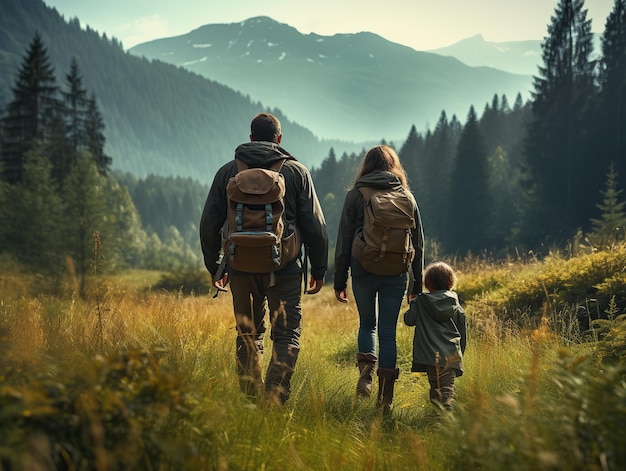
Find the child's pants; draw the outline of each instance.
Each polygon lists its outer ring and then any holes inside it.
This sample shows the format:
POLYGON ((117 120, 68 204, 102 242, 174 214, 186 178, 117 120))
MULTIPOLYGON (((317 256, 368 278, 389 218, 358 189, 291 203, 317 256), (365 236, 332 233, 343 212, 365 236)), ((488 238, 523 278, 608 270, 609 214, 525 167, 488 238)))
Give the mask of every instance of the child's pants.
POLYGON ((427 375, 430 386, 430 401, 436 406, 451 411, 454 398, 454 384, 456 376, 456 371, 453 369, 430 366, 427 369, 427 375))

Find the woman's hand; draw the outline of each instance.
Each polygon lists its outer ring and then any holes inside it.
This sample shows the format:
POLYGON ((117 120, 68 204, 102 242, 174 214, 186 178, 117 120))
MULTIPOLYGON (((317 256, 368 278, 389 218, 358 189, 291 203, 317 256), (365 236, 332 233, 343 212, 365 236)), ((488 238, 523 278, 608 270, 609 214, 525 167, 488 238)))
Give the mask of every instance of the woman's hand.
POLYGON ((323 279, 317 280, 313 280, 315 279, 311 278, 309 283, 309 287, 306 291, 305 289, 305 294, 313 295, 314 294, 318 293, 321 289, 323 287, 324 281, 323 279))

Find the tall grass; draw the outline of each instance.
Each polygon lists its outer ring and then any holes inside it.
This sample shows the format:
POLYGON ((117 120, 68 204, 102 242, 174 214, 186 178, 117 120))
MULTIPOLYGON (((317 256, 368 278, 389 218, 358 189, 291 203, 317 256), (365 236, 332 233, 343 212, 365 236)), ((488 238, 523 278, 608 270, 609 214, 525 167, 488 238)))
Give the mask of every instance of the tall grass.
MULTIPOLYGON (((428 383, 422 375, 410 372, 413 329, 398 323, 399 378, 391 418, 383 418, 372 400, 357 400, 354 394, 358 371, 354 363, 358 317, 354 303, 337 304, 330 286, 313 296, 304 296, 302 348, 294 376, 292 396, 282 409, 261 409, 240 395, 235 366, 235 327, 230 296, 187 296, 179 292, 143 291, 133 276, 97 279, 90 287, 97 296, 31 294, 32 281, 25 274, 9 273, 0 280, 0 469, 284 469, 288 470, 515 469, 618 469, 626 463, 622 440, 626 427, 626 390, 623 366, 601 364, 602 342, 581 343, 558 326, 571 324, 567 304, 552 303, 549 310, 539 289, 537 310, 520 306, 522 287, 514 286, 528 271, 555 270, 550 264, 536 263, 531 265, 463 267, 459 285, 468 316, 468 346, 465 357, 465 375, 457 380, 455 410, 445 415, 434 409, 428 399, 428 383), (503 292, 518 293, 510 299, 503 292)), ((153 285, 155 278, 144 273, 138 276, 153 285)))

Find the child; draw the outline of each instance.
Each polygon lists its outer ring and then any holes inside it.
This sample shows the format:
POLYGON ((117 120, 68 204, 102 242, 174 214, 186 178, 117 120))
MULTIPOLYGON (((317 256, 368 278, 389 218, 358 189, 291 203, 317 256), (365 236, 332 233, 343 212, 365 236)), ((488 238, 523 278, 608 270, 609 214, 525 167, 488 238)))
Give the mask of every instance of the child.
POLYGON ((466 321, 464 311, 459 303, 457 293, 453 291, 456 281, 456 275, 448 264, 441 262, 434 262, 427 267, 424 274, 424 285, 429 292, 421 293, 410 303, 410 309, 404 313, 404 321, 407 326, 415 326, 413 349, 412 372, 426 372, 430 386, 430 401, 441 410, 451 410, 454 394, 454 386, 455 378, 463 374, 462 357, 466 344, 466 321))

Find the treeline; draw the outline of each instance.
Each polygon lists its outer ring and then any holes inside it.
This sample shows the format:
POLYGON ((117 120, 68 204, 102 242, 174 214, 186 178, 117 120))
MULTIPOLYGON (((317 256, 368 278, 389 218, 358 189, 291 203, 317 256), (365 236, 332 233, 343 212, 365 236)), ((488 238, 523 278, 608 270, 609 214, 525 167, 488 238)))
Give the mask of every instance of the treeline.
MULTIPOLYGON (((462 255, 486 252, 496 256, 504 256, 530 250, 545 254, 552 247, 564 248, 576 240, 581 242, 589 232, 605 234, 588 242, 599 243, 624 238, 626 224, 619 195, 626 184, 626 9, 626 0, 616 0, 602 37, 602 50, 599 60, 593 54, 591 24, 582 0, 559 0, 548 28, 548 35, 542 44, 543 62, 535 79, 531 100, 524 105, 519 94, 511 107, 506 96, 494 96, 480 115, 471 106, 463 126, 454 115, 450 120, 443 111, 434 130, 421 134, 412 126, 405 142, 397 149, 407 171, 411 185, 420 206, 426 234, 435 254, 462 255)), ((338 160, 333 151, 313 173, 333 239, 344 196, 361 156, 344 154, 338 160)))
MULTIPOLYGON (((520 131, 530 114, 530 104, 524 104, 519 93, 514 104, 510 106, 506 96, 494 96, 492 102, 486 105, 482 118, 478 119, 472 106, 465 126, 454 115, 449 119, 443 110, 434 129, 421 135, 413 125, 405 141, 399 147, 392 142, 382 142, 395 147, 407 173, 410 186, 418 202, 431 256, 480 251, 497 247, 499 242, 506 241, 506 235, 515 221, 515 212, 510 209, 516 205, 521 194, 520 184, 523 159, 523 135, 520 131), (454 212, 466 211, 465 205, 477 208, 475 221, 465 227, 454 212), (485 232, 478 232, 487 218, 494 222, 485 232)), ((365 149, 360 153, 344 154, 338 159, 332 149, 319 168, 311 170, 329 228, 329 233, 334 244, 345 194, 352 185, 365 149)))
MULTIPOLYGON (((180 262, 184 261, 191 267, 199 267, 203 265, 199 240, 199 224, 203 207, 209 190, 209 186, 187 177, 166 177, 155 175, 149 175, 144 178, 139 178, 129 173, 114 173, 119 183, 127 189, 141 219, 143 228, 147 233, 161 241, 164 246, 169 246, 171 250, 177 250, 182 256, 180 262)), ((180 267, 180 263, 176 263, 174 267, 180 267)))

